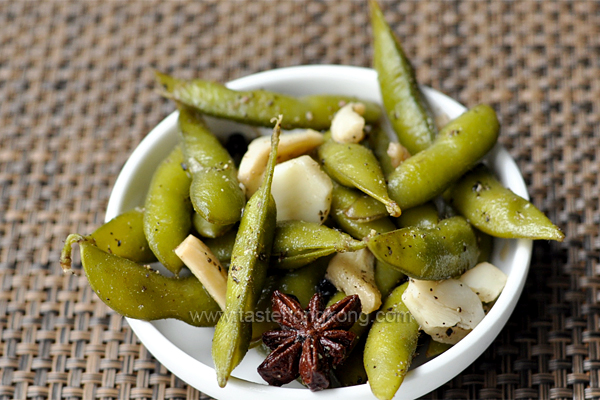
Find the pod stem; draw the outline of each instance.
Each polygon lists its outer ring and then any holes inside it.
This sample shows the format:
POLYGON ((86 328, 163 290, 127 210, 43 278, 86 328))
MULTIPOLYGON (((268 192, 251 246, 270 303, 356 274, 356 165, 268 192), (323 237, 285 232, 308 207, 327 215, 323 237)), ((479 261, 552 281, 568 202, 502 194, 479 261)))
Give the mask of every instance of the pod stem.
POLYGON ((65 241, 65 244, 61 252, 60 261, 60 265, 64 272, 69 272, 73 273, 71 268, 72 260, 71 256, 72 254, 72 245, 78 243, 89 240, 83 236, 77 233, 69 234, 65 241))
POLYGON ((281 123, 284 115, 280 115, 277 117, 270 120, 275 123, 275 124, 271 138, 271 149, 268 160, 266 169, 267 173, 264 179, 262 186, 264 190, 270 191, 273 178, 274 168, 277 163, 277 153, 281 131, 281 123))

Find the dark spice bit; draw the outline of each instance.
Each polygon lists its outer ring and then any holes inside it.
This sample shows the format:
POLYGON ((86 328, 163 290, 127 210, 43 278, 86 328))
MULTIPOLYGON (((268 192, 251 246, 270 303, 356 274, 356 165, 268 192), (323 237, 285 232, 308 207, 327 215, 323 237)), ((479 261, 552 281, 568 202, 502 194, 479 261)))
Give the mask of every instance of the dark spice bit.
POLYGON ((348 330, 356 321, 361 310, 360 300, 357 295, 348 296, 327 308, 320 293, 313 295, 305 312, 297 300, 276 290, 272 297, 273 318, 283 329, 267 331, 263 335, 263 341, 272 351, 258 368, 258 372, 264 380, 271 385, 278 386, 288 383, 300 376, 311 391, 318 391, 329 387, 330 369, 345 359, 348 350, 357 336, 348 330))
POLYGON ((328 279, 324 278, 316 285, 316 292, 320 294, 323 298, 327 299, 334 295, 337 291, 337 288, 328 279))

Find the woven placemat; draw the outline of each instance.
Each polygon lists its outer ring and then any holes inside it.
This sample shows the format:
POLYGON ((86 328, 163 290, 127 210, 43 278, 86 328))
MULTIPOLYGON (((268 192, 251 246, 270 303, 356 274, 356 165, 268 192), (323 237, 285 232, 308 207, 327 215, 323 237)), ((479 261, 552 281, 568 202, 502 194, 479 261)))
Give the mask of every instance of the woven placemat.
MULTIPOLYGON (((195 76, 222 81, 273 68, 304 64, 344 64, 370 67, 371 52, 369 20, 365 1, 206 1, 198 2, 158 1, 59 2, 0 1, 0 395, 0 399, 207 398, 172 375, 141 345, 124 320, 99 302, 83 277, 63 276, 58 264, 59 251, 68 232, 90 232, 102 223, 109 195, 121 166, 146 133, 174 108, 154 92, 152 67, 186 78, 195 76)), ((534 203, 566 232, 564 243, 536 242, 529 280, 513 317, 488 350, 459 376, 425 397, 430 398, 600 398, 600 278, 598 173, 600 141, 600 3, 595 1, 515 2, 381 1, 387 17, 416 67, 419 80, 471 106, 484 101, 494 106, 503 122, 501 141, 520 165, 534 203)))

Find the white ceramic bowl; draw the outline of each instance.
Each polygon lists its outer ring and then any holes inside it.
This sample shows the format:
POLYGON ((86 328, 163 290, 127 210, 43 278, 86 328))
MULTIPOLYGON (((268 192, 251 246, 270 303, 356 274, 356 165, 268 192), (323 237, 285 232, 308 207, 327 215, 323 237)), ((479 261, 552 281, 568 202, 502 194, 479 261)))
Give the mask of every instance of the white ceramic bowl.
MULTIPOLYGON (((263 359, 256 350, 251 350, 236 370, 225 388, 218 387, 211 357, 212 328, 196 328, 174 320, 150 322, 128 319, 130 325, 141 341, 158 360, 182 380, 208 395, 221 399, 305 399, 310 396, 317 396, 322 399, 364 399, 373 397, 367 384, 312 393, 295 382, 281 388, 267 386, 255 370, 263 359)), ((529 267, 532 243, 528 240, 498 240, 494 244, 492 262, 508 275, 506 287, 491 310, 483 320, 467 337, 447 351, 410 371, 397 394, 397 399, 411 399, 428 393, 456 376, 481 355, 503 328, 514 308, 522 291, 529 267)), ((321 65, 284 68, 255 74, 230 82, 227 86, 233 89, 246 90, 261 88, 296 95, 325 93, 351 95, 382 103, 375 70, 357 67, 321 65)), ((106 214, 107 220, 142 203, 155 167, 169 152, 178 141, 177 112, 165 119, 148 134, 134 151, 119 175, 110 198, 106 214)), ((486 158, 503 183, 522 197, 528 198, 524 181, 514 161, 503 147, 497 145, 486 158)), ((454 100, 430 88, 422 88, 436 112, 442 111, 453 119, 466 109, 454 100)), ((215 134, 226 134, 247 129, 237 124, 210 119, 210 124, 215 134)))

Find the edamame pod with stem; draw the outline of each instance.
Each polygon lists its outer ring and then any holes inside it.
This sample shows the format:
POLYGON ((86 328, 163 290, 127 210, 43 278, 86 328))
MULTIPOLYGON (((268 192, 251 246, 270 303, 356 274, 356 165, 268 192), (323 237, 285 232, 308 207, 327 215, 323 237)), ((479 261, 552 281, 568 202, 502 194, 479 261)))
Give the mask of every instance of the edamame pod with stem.
POLYGON ((228 119, 247 124, 268 127, 273 115, 284 115, 286 120, 282 122, 281 129, 308 128, 319 130, 324 130, 329 128, 334 114, 344 105, 351 102, 359 102, 365 105, 364 117, 367 123, 373 123, 379 120, 381 113, 381 107, 375 103, 358 99, 354 97, 335 95, 316 95, 297 97, 263 90, 241 91, 234 91, 218 83, 198 79, 189 81, 178 79, 156 71, 156 77, 159 83, 164 86, 163 96, 192 107, 205 114, 214 117, 228 119))
POLYGON ((252 335, 252 323, 247 317, 254 312, 265 281, 276 224, 276 208, 275 201, 271 193, 271 185, 276 162, 281 120, 281 115, 276 123, 271 140, 271 151, 265 176, 260 188, 250 199, 246 205, 233 248, 227 283, 226 308, 215 329, 212 346, 212 356, 219 386, 224 387, 233 370, 241 361, 248 350, 252 335))
MULTIPOLYGON (((379 233, 383 233, 393 231, 396 227, 390 218, 386 217, 362 222, 348 218, 345 211, 361 197, 362 193, 335 183, 332 194, 332 209, 330 214, 337 226, 357 239, 364 239, 374 232, 379 233)), ((376 259, 375 276, 375 282, 382 295, 385 296, 399 281, 405 277, 403 273, 386 263, 376 259)))
MULTIPOLYGON (((356 240, 347 234, 317 223, 293 220, 278 222, 275 232, 271 254, 270 268, 279 269, 295 269, 311 263, 319 258, 338 252, 355 251, 367 247, 365 242, 356 240)), ((221 262, 229 262, 235 241, 234 234, 227 233, 221 237, 204 241, 221 262)))
POLYGON ((89 237, 93 239, 96 246, 103 251, 117 255, 139 263, 150 263, 156 261, 156 257, 150 248, 143 229, 143 210, 136 208, 121 214, 102 225, 93 232, 89 237))
POLYGON ((338 227, 355 238, 361 240, 366 237, 374 230, 379 233, 391 231, 397 229, 389 217, 385 217, 373 220, 363 221, 353 220, 346 215, 346 211, 362 196, 361 192, 357 190, 349 188, 334 182, 332 194, 332 203, 330 216, 338 227))
POLYGON ((278 223, 273 244, 272 253, 272 267, 283 269, 292 269, 301 267, 310 263, 321 257, 338 252, 356 251, 366 247, 366 242, 355 240, 349 235, 339 231, 313 222, 297 221, 292 220, 278 223))
POLYGON ((214 326, 221 315, 220 308, 204 288, 195 276, 190 276, 185 278, 165 277, 157 271, 124 258, 103 251, 94 245, 93 241, 77 234, 70 234, 67 239, 61 255, 61 265, 64 271, 71 271, 71 259, 72 245, 78 243, 80 248, 81 262, 91 288, 106 305, 125 317, 150 321, 168 318, 174 318, 195 326, 214 326))
POLYGON ((342 185, 356 188, 384 204, 389 214, 396 217, 401 215, 401 209, 395 201, 389 197, 386 185, 386 180, 377 159, 371 150, 359 144, 351 143, 338 143, 332 140, 328 140, 318 147, 318 157, 325 171, 335 180, 342 185))

